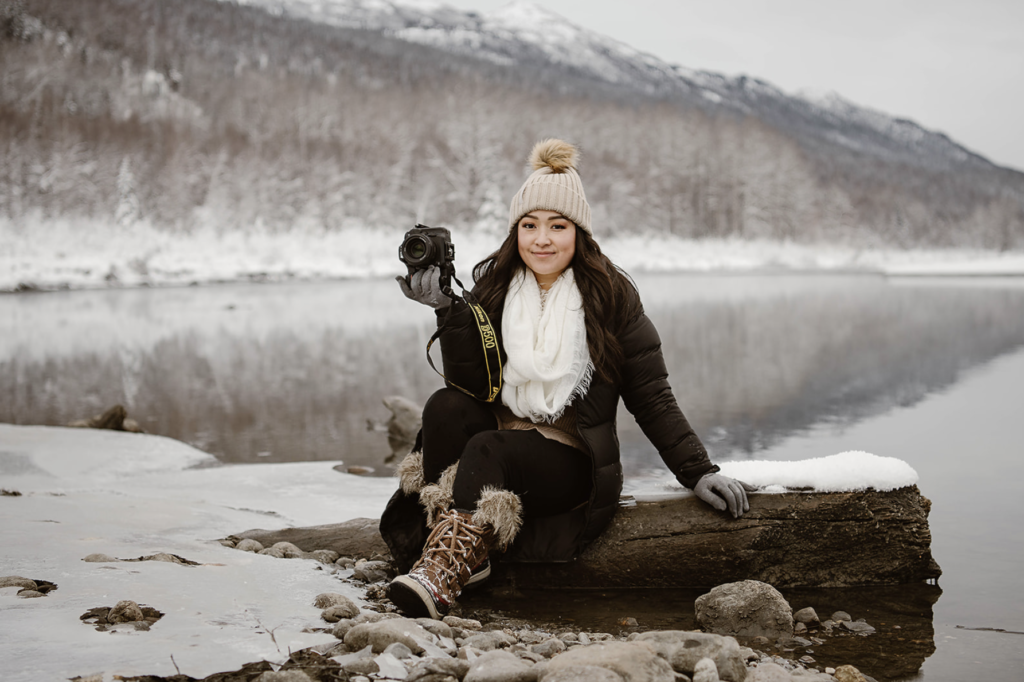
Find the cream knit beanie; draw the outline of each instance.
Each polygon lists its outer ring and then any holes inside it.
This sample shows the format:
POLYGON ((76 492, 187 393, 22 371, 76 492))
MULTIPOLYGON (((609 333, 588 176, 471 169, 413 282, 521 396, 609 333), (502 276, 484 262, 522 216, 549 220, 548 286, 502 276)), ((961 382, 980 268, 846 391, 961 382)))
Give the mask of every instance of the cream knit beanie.
POLYGON ((510 206, 509 225, 510 233, 521 218, 532 210, 548 210, 557 212, 572 221, 581 229, 593 236, 591 228, 591 211, 586 199, 581 180, 575 167, 578 154, 576 147, 561 140, 549 139, 537 143, 531 152, 530 161, 533 171, 513 198, 510 206))

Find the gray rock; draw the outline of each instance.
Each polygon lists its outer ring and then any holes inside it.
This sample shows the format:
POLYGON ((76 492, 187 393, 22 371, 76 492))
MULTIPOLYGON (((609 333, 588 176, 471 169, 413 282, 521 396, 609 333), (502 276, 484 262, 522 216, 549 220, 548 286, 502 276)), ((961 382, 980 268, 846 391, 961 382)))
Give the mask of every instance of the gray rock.
POLYGON ((524 661, 513 654, 506 651, 495 650, 487 652, 471 662, 469 669, 464 678, 463 682, 536 682, 537 672, 533 669, 533 665, 524 661))
POLYGON ((590 665, 571 665, 552 671, 545 671, 544 675, 539 678, 540 682, 623 682, 624 678, 617 673, 609 669, 590 665))
POLYGON ((319 549, 313 551, 308 554, 309 557, 314 559, 323 564, 329 565, 334 564, 339 557, 338 553, 336 551, 327 549, 319 549))
POLYGON ((457 658, 470 662, 483 655, 484 651, 471 646, 461 646, 458 651, 457 658))
POLYGON ((345 635, 356 623, 351 619, 342 619, 336 622, 332 630, 332 635, 338 639, 343 640, 345 635))
POLYGON ((83 558, 83 562, 96 563, 107 563, 120 561, 116 558, 102 553, 94 553, 83 558))
POLYGON ((107 615, 107 621, 112 624, 119 623, 124 623, 143 620, 144 616, 140 607, 136 602, 129 600, 124 600, 117 602, 107 615))
POLYGON ((794 626, 794 634, 799 634, 806 633, 808 629, 806 624, 801 622, 797 622, 794 626))
POLYGON ((571 632, 568 632, 557 635, 559 636, 557 637, 567 644, 578 643, 580 640, 579 636, 575 633, 571 632))
POLYGON ((440 638, 452 638, 453 635, 451 627, 443 622, 429 618, 415 618, 416 622, 429 632, 440 638))
POLYGON ((471 647, 485 652, 500 648, 506 648, 516 643, 514 638, 500 631, 489 631, 477 634, 467 638, 463 643, 463 647, 471 647))
POLYGON ((367 583, 373 583, 388 580, 392 572, 389 563, 382 561, 365 561, 357 564, 353 572, 352 578, 367 583))
POLYGON ((789 672, 777 664, 770 662, 762 662, 755 668, 750 671, 745 682, 791 682, 792 678, 789 672))
POLYGON ((345 672, 351 674, 370 675, 374 675, 380 672, 380 668, 377 662, 371 658, 364 658, 353 661, 341 665, 341 669, 345 672))
POLYGON ((811 607, 807 607, 796 611, 793 615, 794 622, 802 623, 809 626, 821 624, 815 610, 811 607))
POLYGON ((405 682, 449 682, 453 680, 457 682, 463 679, 469 670, 470 664, 463 660, 448 658, 430 658, 417 663, 410 669, 405 682))
POLYGON ((22 589, 17 592, 17 597, 22 598, 35 598, 47 596, 42 592, 31 589, 22 589))
POLYGON ((693 675, 692 682, 720 682, 716 665, 712 659, 706 657, 699 660, 695 666, 693 675))
POLYGON ((589 646, 591 644, 591 640, 589 636, 584 632, 580 632, 578 636, 578 641, 581 645, 585 646, 589 646))
POLYGON ((398 659, 406 659, 412 657, 413 653, 409 647, 400 642, 394 642, 385 649, 383 653, 391 655, 398 659))
POLYGON ((370 645, 374 653, 381 653, 391 644, 395 642, 401 642, 417 655, 423 652, 423 647, 415 641, 418 637, 432 642, 432 636, 418 624, 412 620, 404 618, 385 619, 374 623, 360 623, 350 628, 344 636, 344 642, 349 649, 357 649, 370 645))
POLYGON ((607 669, 617 674, 627 682, 676 682, 675 674, 668 662, 659 656, 651 645, 644 641, 606 641, 589 646, 572 649, 548 661, 544 673, 544 681, 561 669, 572 667, 593 666, 607 669))
POLYGON ((347 654, 335 655, 331 657, 336 663, 343 666, 348 663, 364 659, 373 659, 372 647, 368 645, 361 649, 347 654))
POLYGON ((335 623, 343 619, 350 619, 358 614, 358 609, 353 606, 339 605, 335 605, 323 610, 321 614, 322 619, 329 623, 335 623))
POLYGON ((836 611, 831 615, 831 620, 837 622, 848 621, 852 621, 852 617, 848 613, 844 611, 836 611))
POLYGON ((282 541, 274 544, 271 548, 279 551, 283 553, 284 558, 300 558, 304 555, 303 551, 291 542, 282 541))
POLYGON ((473 630, 477 631, 482 629, 482 625, 479 620, 469 619, 465 619, 453 616, 445 616, 441 621, 453 628, 460 628, 466 630, 473 630))
POLYGON ((774 639, 793 635, 793 618, 790 606, 778 591, 766 583, 750 580, 719 585, 695 601, 695 608, 698 621, 703 629, 720 634, 749 637, 764 636, 774 639))
POLYGON ((550 658, 566 650, 566 644, 559 639, 555 638, 550 638, 540 643, 530 646, 530 651, 545 657, 550 658))
POLYGON ((263 555, 270 556, 281 559, 285 558, 285 552, 279 548, 273 547, 269 547, 271 548, 266 548, 257 552, 258 554, 263 555))
POLYGON ((864 682, 864 676, 857 668, 851 665, 845 665, 837 667, 834 677, 837 682, 864 682))
POLYGON ((840 629, 855 633, 856 634, 871 634, 877 631, 875 628, 865 622, 840 621, 840 629))
POLYGON ((532 630, 522 630, 517 633, 517 638, 520 643, 527 645, 539 644, 547 639, 547 636, 539 632, 532 630))
POLYGON ((359 610, 353 601, 344 595, 337 593, 320 593, 314 600, 313 606, 322 609, 327 609, 331 607, 340 606, 344 607, 352 613, 341 617, 353 618, 359 615, 359 610))
POLYGON ((298 669, 287 669, 289 670, 271 671, 263 672, 256 680, 256 682, 312 682, 311 678, 304 672, 298 669))
POLYGON ((668 661, 674 670, 690 675, 694 674, 695 669, 699 661, 704 658, 710 658, 715 664, 719 678, 728 682, 743 682, 746 676, 745 658, 737 641, 732 637, 700 632, 674 631, 653 631, 630 635, 630 641, 642 641, 652 646, 657 653, 668 661))
POLYGON ((5 577, 0 577, 0 588, 12 587, 16 587, 24 589, 36 590, 38 586, 34 580, 24 578, 17 576, 7 576, 5 577))
POLYGON ((514 652, 516 656, 534 663, 539 663, 546 660, 546 656, 527 650, 516 650, 514 652))

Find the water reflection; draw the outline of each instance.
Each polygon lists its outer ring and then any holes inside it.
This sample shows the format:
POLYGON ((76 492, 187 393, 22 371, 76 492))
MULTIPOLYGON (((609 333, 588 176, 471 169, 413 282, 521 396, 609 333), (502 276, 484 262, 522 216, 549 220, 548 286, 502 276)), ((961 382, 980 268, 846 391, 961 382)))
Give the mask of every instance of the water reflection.
MULTIPOLYGON (((122 402, 147 431, 188 441, 228 462, 335 460, 372 466, 385 475, 386 438, 367 429, 367 421, 386 418, 381 398, 399 393, 422 403, 441 382, 425 363, 422 351, 434 325, 431 312, 401 298, 390 279, 323 283, 8 295, 0 298, 0 421, 25 424, 63 424, 122 402)), ((825 423, 845 424, 919 399, 956 381, 962 371, 1024 344, 1024 288, 998 282, 985 286, 901 286, 875 277, 652 275, 637 278, 648 312, 661 332, 672 383, 685 411, 718 459, 751 455, 802 429, 825 423)), ((619 422, 627 475, 661 469, 659 459, 627 414, 619 422)))

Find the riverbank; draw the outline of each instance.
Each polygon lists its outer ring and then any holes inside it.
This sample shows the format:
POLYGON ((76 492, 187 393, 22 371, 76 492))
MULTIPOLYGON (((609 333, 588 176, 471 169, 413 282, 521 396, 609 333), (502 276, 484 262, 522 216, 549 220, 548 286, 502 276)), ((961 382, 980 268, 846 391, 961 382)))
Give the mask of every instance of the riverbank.
MULTIPOLYGON (((0 292, 179 286, 240 282, 308 281, 391 276, 406 272, 395 254, 407 227, 347 228, 330 233, 300 229, 282 232, 255 227, 245 233, 225 232, 207 228, 176 232, 156 229, 142 222, 126 229, 100 220, 51 220, 36 225, 0 219, 0 292)), ((806 244, 765 240, 719 239, 692 240, 661 235, 602 236, 602 250, 628 272, 842 273, 847 272, 903 276, 1024 276, 1024 252, 1004 252, 963 249, 904 249, 806 244)), ((469 282, 470 268, 500 244, 503 234, 483 229, 455 233, 456 264, 464 282, 469 282)))

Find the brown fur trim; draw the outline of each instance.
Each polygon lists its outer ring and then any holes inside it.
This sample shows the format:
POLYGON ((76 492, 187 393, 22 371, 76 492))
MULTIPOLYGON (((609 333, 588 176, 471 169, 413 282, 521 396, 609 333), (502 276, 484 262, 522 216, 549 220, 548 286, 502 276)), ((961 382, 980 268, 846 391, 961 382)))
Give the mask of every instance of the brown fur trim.
POLYGON ((408 495, 414 495, 419 493, 425 485, 423 470, 422 451, 412 451, 402 461, 396 470, 402 491, 408 495))
POLYGON ((450 509, 453 501, 452 494, 454 481, 457 470, 458 462, 447 468, 441 475, 437 483, 425 485, 420 491, 419 498, 427 513, 427 524, 429 528, 433 528, 439 519, 440 514, 450 509))
POLYGON ((499 549, 504 550, 513 542, 522 525, 522 504, 520 498, 513 492, 492 487, 487 485, 481 492, 473 518, 473 523, 479 525, 489 525, 493 532, 496 545, 499 549))

